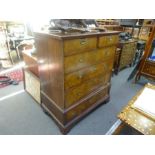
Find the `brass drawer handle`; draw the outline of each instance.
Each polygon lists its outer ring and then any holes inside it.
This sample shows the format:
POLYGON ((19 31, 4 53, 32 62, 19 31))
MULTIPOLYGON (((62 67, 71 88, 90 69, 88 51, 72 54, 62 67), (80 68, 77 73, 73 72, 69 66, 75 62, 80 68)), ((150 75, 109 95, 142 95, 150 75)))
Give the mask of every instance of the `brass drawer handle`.
POLYGON ((79 79, 82 79, 83 75, 84 74, 79 74, 78 78, 79 76, 79 79))
POLYGON ((92 71, 96 71, 96 69, 98 68, 94 67, 93 66, 92 71))
POLYGON ((72 114, 70 115, 75 116, 76 114, 76 112, 74 111, 70 113, 72 114))
POLYGON ((80 96, 81 94, 82 93, 77 93, 77 96, 80 96))
POLYGON ((110 35, 109 40, 112 41, 112 36, 111 37, 110 35))
POLYGON ((108 69, 107 64, 102 64, 104 65, 104 69, 107 70, 108 69))
POLYGON ((80 42, 81 45, 85 45, 87 42, 87 40, 85 39, 81 39, 80 42))
POLYGON ((83 62, 83 59, 81 58, 80 57, 79 62, 83 62))
POLYGON ((105 51, 105 55, 108 56, 109 55, 109 51, 105 51))

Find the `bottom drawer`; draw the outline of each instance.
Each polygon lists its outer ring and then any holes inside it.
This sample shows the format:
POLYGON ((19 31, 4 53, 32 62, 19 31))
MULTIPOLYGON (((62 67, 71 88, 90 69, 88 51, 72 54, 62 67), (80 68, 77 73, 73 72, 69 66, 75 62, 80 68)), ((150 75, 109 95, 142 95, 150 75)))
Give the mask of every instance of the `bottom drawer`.
POLYGON ((132 64, 132 59, 130 58, 124 58, 126 59, 121 59, 119 67, 120 69, 127 66, 128 65, 132 64))
POLYGON ((65 108, 67 108, 73 105, 90 94, 91 93, 97 90, 102 86, 107 85, 105 84, 109 83, 111 75, 111 72, 107 72, 106 74, 102 74, 99 76, 90 80, 86 81, 80 85, 71 89, 70 88, 67 92, 66 90, 64 97, 65 97, 65 108))
POLYGON ((25 70, 24 72, 25 76, 25 88, 28 93, 39 103, 41 103, 40 96, 40 82, 38 78, 32 73, 28 71, 25 70))
POLYGON ((105 88, 96 94, 95 93, 92 97, 85 101, 80 104, 76 107, 67 112, 65 118, 66 122, 68 122, 72 120, 77 117, 83 113, 92 106, 102 99, 106 98, 106 96, 107 98, 109 94, 108 93, 110 88, 109 87, 105 87, 105 88))

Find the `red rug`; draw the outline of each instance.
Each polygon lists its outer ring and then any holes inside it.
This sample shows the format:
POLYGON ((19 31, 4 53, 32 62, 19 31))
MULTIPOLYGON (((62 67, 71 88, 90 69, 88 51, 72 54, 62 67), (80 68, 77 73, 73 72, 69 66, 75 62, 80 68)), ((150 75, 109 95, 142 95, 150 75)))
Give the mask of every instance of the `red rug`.
MULTIPOLYGON (((1 75, 3 76, 7 76, 13 80, 19 81, 17 82, 23 81, 23 73, 22 69, 17 69, 19 70, 12 71, 8 73, 1 75)), ((2 88, 7 86, 10 84, 1 84, 0 82, 0 88, 2 88)))

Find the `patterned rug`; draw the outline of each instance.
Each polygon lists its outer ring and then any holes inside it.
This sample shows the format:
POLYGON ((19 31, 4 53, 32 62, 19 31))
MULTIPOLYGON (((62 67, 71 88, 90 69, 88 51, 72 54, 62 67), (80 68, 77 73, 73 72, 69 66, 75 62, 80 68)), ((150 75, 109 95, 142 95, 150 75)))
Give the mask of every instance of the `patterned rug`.
MULTIPOLYGON (((22 69, 19 69, 12 71, 8 73, 6 73, 0 76, 9 76, 7 77, 11 78, 11 80, 16 80, 18 82, 23 81, 23 74, 22 69)), ((2 88, 7 86, 10 85, 5 83, 5 84, 0 83, 0 88, 2 88)))

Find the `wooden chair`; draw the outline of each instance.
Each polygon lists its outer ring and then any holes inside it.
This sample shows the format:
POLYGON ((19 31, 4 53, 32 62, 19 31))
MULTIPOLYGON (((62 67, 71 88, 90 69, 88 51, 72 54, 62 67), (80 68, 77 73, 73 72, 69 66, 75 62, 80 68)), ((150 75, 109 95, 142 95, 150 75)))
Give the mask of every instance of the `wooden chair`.
POLYGON ((16 50, 18 54, 19 59, 21 59, 21 51, 30 49, 34 49, 34 40, 25 40, 21 42, 16 48, 16 50))
POLYGON ((137 73, 135 78, 135 82, 139 81, 141 76, 146 76, 144 77, 150 78, 154 80, 155 80, 155 61, 153 61, 149 59, 150 55, 151 52, 152 54, 152 44, 155 37, 155 24, 152 29, 152 31, 148 40, 145 47, 144 54, 140 62, 137 73))

